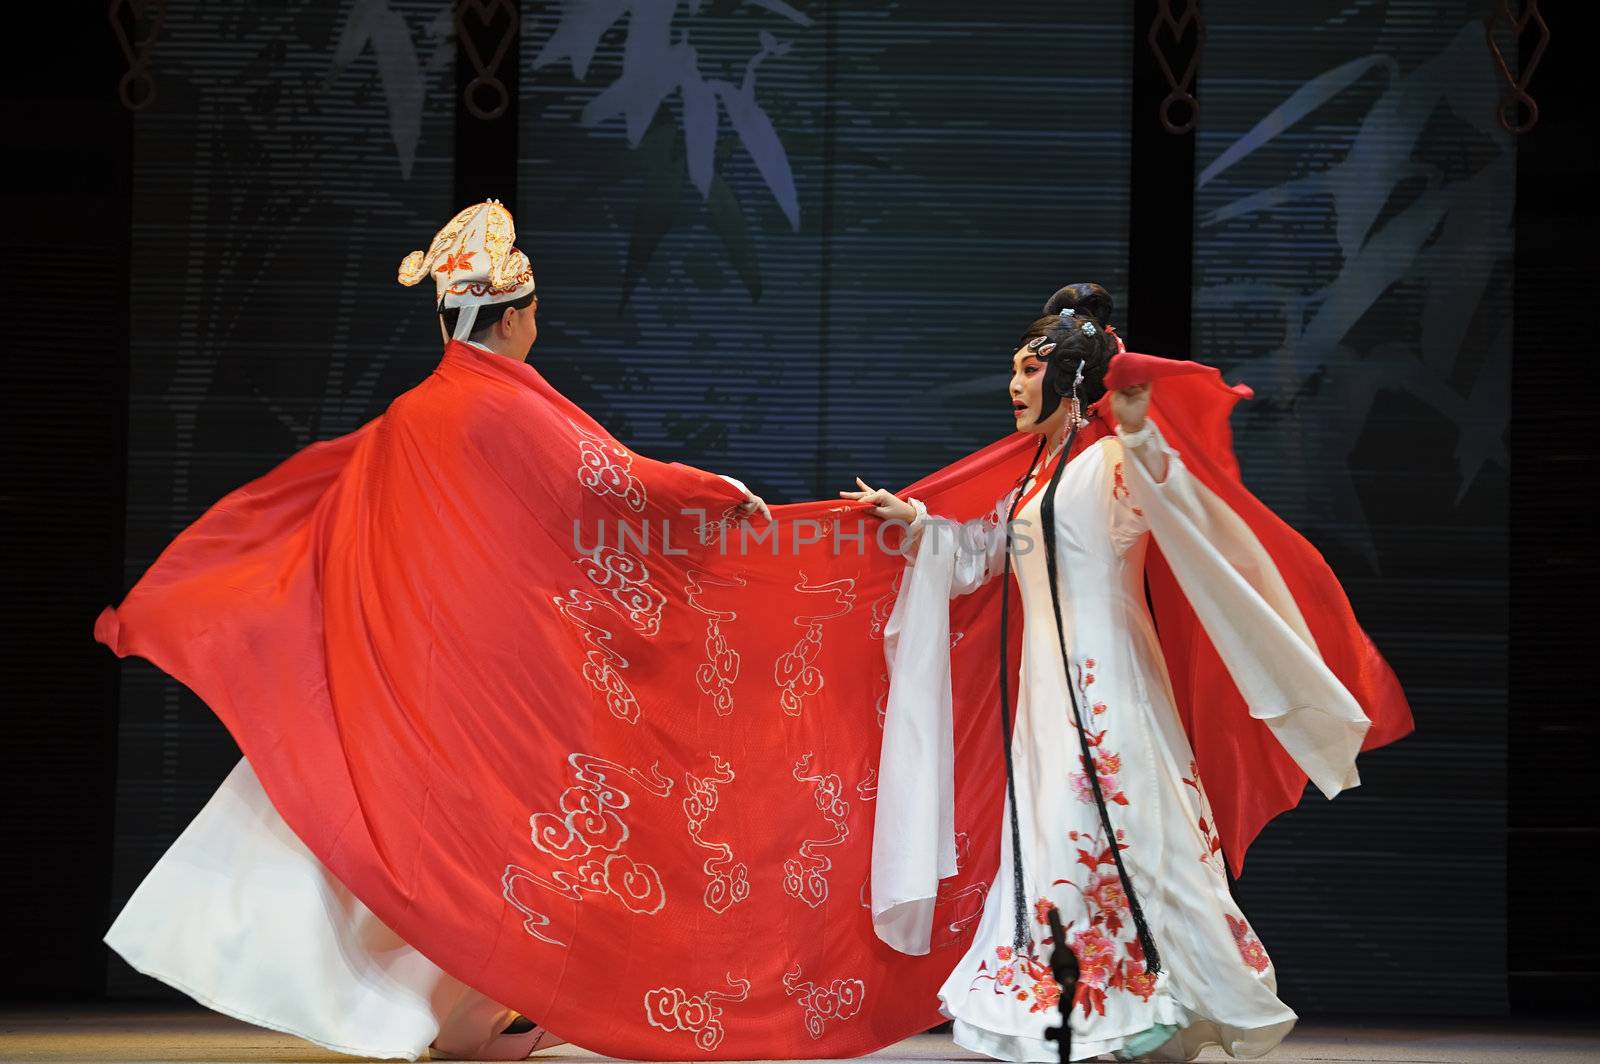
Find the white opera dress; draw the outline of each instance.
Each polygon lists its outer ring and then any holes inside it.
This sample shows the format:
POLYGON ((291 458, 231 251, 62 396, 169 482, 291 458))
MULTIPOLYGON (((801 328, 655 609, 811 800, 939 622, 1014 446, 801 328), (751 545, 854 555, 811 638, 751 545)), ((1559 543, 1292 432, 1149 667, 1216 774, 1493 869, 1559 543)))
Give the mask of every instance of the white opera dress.
MULTIPOLYGON (((1081 970, 1072 1022, 1072 1058, 1190 1059, 1209 1043, 1245 1058, 1265 1054, 1292 1029, 1297 1016, 1277 998, 1273 965, 1230 892, 1205 793, 1177 712, 1144 590, 1144 559, 1151 531, 1250 707, 1328 797, 1358 782, 1353 764, 1368 718, 1326 666, 1272 562, 1245 524, 1185 470, 1152 421, 1135 436, 1105 436, 1071 459, 1054 498, 1062 624, 1073 675, 1067 676, 1055 624, 1040 523, 1041 492, 1028 480, 1011 551, 1021 598, 1023 645, 1012 746, 1030 948, 1017 951, 1010 812, 1003 823, 1001 856, 975 938, 939 992, 958 1044, 1007 1060, 1055 1061, 1057 1047, 1043 1036, 1058 1020, 1060 989, 1049 973, 1047 908, 1056 906, 1081 970), (1150 976, 1093 795, 1066 686, 1075 684, 1097 774, 1126 868, 1161 959, 1160 976, 1150 976)), ((954 873, 948 598, 974 590, 1003 571, 1005 536, 990 532, 978 549, 959 549, 958 538, 975 530, 919 516, 916 549, 885 636, 892 671, 880 781, 873 872, 873 911, 881 938, 908 953, 926 953, 937 880, 954 873)), ((984 528, 994 529, 1010 510, 1009 495, 984 528)))

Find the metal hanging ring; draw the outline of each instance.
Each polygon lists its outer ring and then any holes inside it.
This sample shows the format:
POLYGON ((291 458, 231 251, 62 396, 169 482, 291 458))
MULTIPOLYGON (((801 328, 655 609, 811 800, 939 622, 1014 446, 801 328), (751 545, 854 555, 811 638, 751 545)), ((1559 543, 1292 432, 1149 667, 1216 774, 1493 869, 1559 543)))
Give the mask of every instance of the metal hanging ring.
POLYGON ((1173 15, 1172 0, 1160 0, 1158 10, 1146 36, 1147 43, 1170 89, 1158 112, 1163 126, 1170 135, 1186 134, 1196 127, 1200 104, 1192 91, 1207 36, 1206 25, 1197 0, 1184 0, 1184 10, 1181 17, 1173 15), (1160 31, 1164 26, 1169 32, 1174 46, 1182 45, 1192 25, 1195 31, 1194 51, 1180 79, 1174 72, 1160 41, 1160 31), (1181 101, 1189 107, 1189 120, 1181 126, 1171 120, 1172 107, 1181 101))
POLYGON ((1530 131, 1537 125, 1539 118, 1539 108, 1533 97, 1526 93, 1518 91, 1508 96, 1501 101, 1497 114, 1497 118, 1502 128, 1513 135, 1521 135, 1530 131), (1518 116, 1525 113, 1527 119, 1519 121, 1518 116))
POLYGON ((1539 10, 1538 0, 1527 0, 1520 14, 1512 13, 1512 0, 1497 0, 1494 10, 1485 23, 1485 38, 1491 57, 1499 72, 1503 85, 1502 97, 1496 111, 1496 120, 1511 135, 1521 135, 1533 129, 1539 119, 1539 108, 1527 89, 1543 57, 1551 37, 1548 25, 1539 10), (1494 35, 1503 23, 1509 28, 1514 44, 1518 43, 1530 25, 1538 30, 1538 38, 1525 67, 1518 76, 1514 74, 1494 35), (1526 108, 1527 119, 1519 122, 1518 114, 1526 108))
POLYGON ((157 85, 150 67, 153 50, 164 22, 166 8, 165 0, 147 0, 143 3, 132 0, 110 0, 107 9, 107 17, 128 67, 118 84, 118 95, 124 107, 133 113, 148 108, 157 98, 157 85), (119 12, 125 8, 129 10, 136 31, 138 18, 143 9, 149 9, 146 34, 142 40, 135 40, 123 26, 119 12))
POLYGON ((157 94, 157 87, 154 77, 145 69, 133 69, 124 74, 120 80, 118 88, 119 97, 124 107, 129 111, 136 112, 146 109, 154 102, 157 94))
POLYGON ((520 32, 521 20, 517 6, 509 0, 455 0, 453 13, 457 37, 476 76, 463 90, 463 103, 469 114, 480 120, 491 121, 506 113, 510 102, 509 92, 497 75, 501 64, 520 32), (505 15, 506 27, 496 44, 491 58, 486 64, 477 41, 468 26, 466 15, 468 9, 477 14, 480 27, 489 28, 497 11, 505 15), (493 107, 485 108, 474 99, 483 86, 489 87, 497 101, 493 107))
POLYGON ((1199 107, 1197 98, 1187 92, 1175 92, 1168 95, 1161 104, 1159 115, 1164 128, 1171 134, 1178 135, 1189 133, 1196 128, 1199 107), (1188 120, 1180 125, 1172 119, 1172 110, 1177 104, 1188 108, 1188 120))
POLYGON ((475 118, 485 121, 491 121, 497 119, 507 112, 510 102, 509 93, 505 85, 498 78, 480 75, 471 80, 463 90, 463 102, 468 112, 475 118), (494 102, 491 106, 485 107, 479 103, 478 96, 482 90, 487 90, 494 102))

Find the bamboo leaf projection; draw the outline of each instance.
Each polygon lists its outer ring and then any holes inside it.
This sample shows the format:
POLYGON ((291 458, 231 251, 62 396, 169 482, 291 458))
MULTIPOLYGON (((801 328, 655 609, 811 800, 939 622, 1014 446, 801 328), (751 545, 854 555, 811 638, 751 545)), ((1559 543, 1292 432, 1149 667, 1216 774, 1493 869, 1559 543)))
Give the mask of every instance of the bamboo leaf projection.
MULTIPOLYGON (((1282 442, 1293 406, 1312 394, 1335 399, 1342 416, 1315 428, 1320 441, 1304 450, 1305 485, 1331 499, 1337 533, 1370 558, 1377 557, 1348 463, 1380 390, 1406 391, 1458 425, 1457 499, 1466 494, 1487 463, 1505 464, 1505 358, 1485 357, 1483 347, 1510 352, 1482 323, 1499 312, 1494 278, 1507 268, 1515 160, 1513 145, 1493 123, 1493 80, 1482 72, 1482 23, 1462 25, 1433 57, 1406 70, 1395 56, 1377 53, 1339 64, 1293 91, 1204 167, 1197 181, 1202 192, 1232 180, 1228 198, 1200 215, 1200 234, 1227 229, 1238 259, 1281 251, 1286 239, 1311 245, 1331 235, 1337 259, 1332 269, 1291 271, 1280 279, 1246 267, 1196 289, 1193 303, 1204 314, 1280 323, 1282 332, 1264 353, 1227 365, 1228 374, 1252 382, 1261 400, 1240 424, 1241 445, 1271 448, 1282 442), (1363 340, 1362 323, 1395 299, 1406 300, 1405 320, 1417 323, 1405 335, 1363 340), (1353 133, 1322 133, 1323 109, 1370 97, 1353 133), (1441 123, 1450 123, 1446 139, 1460 148, 1439 152, 1441 123), (1284 179, 1257 184, 1248 177, 1262 172, 1284 179), (1329 163, 1329 142, 1348 145, 1329 163), (1270 146, 1271 160, 1251 165, 1270 146)), ((1197 357, 1226 361, 1226 352, 1199 351, 1197 357)))
MULTIPOLYGON (((702 4, 694 2, 681 6, 674 0, 569 0, 562 6, 557 26, 535 55, 534 69, 566 62, 579 82, 587 80, 606 33, 624 23, 621 73, 584 105, 579 123, 590 129, 621 119, 628 145, 639 153, 647 170, 641 202, 636 206, 622 293, 624 305, 677 218, 677 184, 684 174, 698 194, 736 272, 754 300, 761 291, 760 270, 740 203, 717 169, 730 157, 731 140, 720 136, 724 120, 794 231, 801 227, 800 201, 787 151, 772 119, 758 98, 757 73, 762 62, 787 55, 792 44, 763 28, 755 34, 759 49, 746 61, 739 82, 702 75, 702 58, 689 39, 702 4), (656 174, 648 170, 670 156, 654 139, 662 115, 677 117, 670 173, 656 174)), ((782 0, 746 0, 751 5, 802 29, 813 24, 808 16, 782 0)))

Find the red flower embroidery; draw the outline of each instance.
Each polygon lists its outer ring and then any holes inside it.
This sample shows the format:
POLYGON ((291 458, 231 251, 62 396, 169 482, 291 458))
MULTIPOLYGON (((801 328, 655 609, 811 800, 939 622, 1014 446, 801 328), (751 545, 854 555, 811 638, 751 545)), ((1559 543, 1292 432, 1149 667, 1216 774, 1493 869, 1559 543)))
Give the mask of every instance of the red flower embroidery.
MULTIPOLYGON (((1212 823, 1203 815, 1198 817, 1196 822, 1204 844, 1199 860, 1220 875, 1224 872, 1221 857, 1222 843, 1212 823)), ((1195 790, 1195 798, 1203 811, 1208 805, 1199 776, 1198 763, 1191 760, 1189 768, 1190 776, 1183 778, 1183 783, 1195 790)))
MULTIPOLYGON (((1113 497, 1117 499, 1127 499, 1131 497, 1131 490, 1127 487, 1122 462, 1117 462, 1114 468, 1114 476, 1113 497)), ((1140 517, 1144 516, 1141 509, 1130 504, 1130 508, 1134 514, 1140 517)))
POLYGON ((1125 989, 1137 995, 1144 1001, 1149 1001, 1156 989, 1157 978, 1141 967, 1129 969, 1124 975, 1123 981, 1125 989))
MULTIPOLYGON (((1061 989, 1046 964, 1034 953, 1031 945, 1027 956, 1022 956, 1011 946, 999 946, 994 949, 996 958, 1007 963, 1000 965, 992 975, 984 974, 989 962, 985 961, 973 983, 973 990, 983 980, 993 980, 993 993, 1014 998, 1018 1002, 1029 1003, 1029 1012, 1041 1012, 1058 1006, 1061 998, 1061 989)), ((1055 907, 1046 899, 1038 899, 1035 910, 1041 914, 1046 914, 1055 907)))
POLYGON ((1051 976, 1047 976, 1036 984, 1034 991, 1035 1000, 1029 1011, 1038 1012, 1057 1007, 1060 1001, 1061 991, 1060 986, 1051 976))
MULTIPOLYGON (((1102 793, 1106 801, 1123 806, 1129 805, 1129 799, 1118 787, 1117 775, 1122 766, 1120 754, 1101 748, 1107 734, 1107 730, 1093 731, 1086 728, 1080 728, 1088 747, 1093 751, 1094 769, 1102 793)), ((1085 771, 1068 774, 1077 798, 1085 804, 1092 804, 1094 800, 1093 788, 1088 773, 1088 765, 1080 754, 1080 767, 1085 771)), ((1088 687, 1094 683, 1094 675, 1087 671, 1095 666, 1095 658, 1085 659, 1078 685, 1085 702, 1089 702, 1088 687)), ((1091 707, 1092 714, 1098 716, 1108 711, 1104 702, 1092 702, 1091 707)))
POLYGON ((1258 973, 1264 973, 1271 964, 1270 959, 1259 939, 1252 935, 1248 923, 1241 919, 1236 919, 1230 914, 1225 914, 1233 937, 1244 962, 1258 973))
MULTIPOLYGON (((1158 979, 1145 970, 1143 951, 1137 937, 1121 938, 1127 927, 1128 899, 1120 876, 1115 869, 1115 850, 1126 848, 1123 831, 1117 830, 1115 843, 1106 846, 1101 835, 1074 831, 1067 833, 1077 846, 1078 864, 1089 870, 1086 885, 1067 879, 1054 880, 1056 886, 1068 885, 1080 891, 1087 909, 1088 926, 1071 932, 1070 944, 1079 964, 1079 978, 1073 1007, 1083 1009, 1083 1016, 1105 1015, 1108 992, 1129 992, 1148 1002, 1155 992, 1158 979)), ((1096 754, 1097 768, 1121 769, 1121 757, 1109 751, 1096 754)), ((1106 733, 1084 733, 1091 749, 1098 750, 1106 733)))

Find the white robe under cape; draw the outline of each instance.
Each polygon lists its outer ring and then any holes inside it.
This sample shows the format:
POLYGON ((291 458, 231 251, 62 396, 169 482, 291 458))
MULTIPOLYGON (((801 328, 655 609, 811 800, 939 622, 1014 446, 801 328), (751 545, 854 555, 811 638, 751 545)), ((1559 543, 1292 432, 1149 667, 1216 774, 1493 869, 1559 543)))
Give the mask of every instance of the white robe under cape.
POLYGON ((215 1011, 357 1057, 415 1060, 432 1052, 434 1059, 516 1060, 557 1041, 537 1028, 524 1034, 501 1035, 516 1014, 448 975, 391 931, 311 854, 273 808, 248 762, 242 759, 215 794, 144 879, 105 936, 106 943, 138 971, 167 983, 215 1011))

